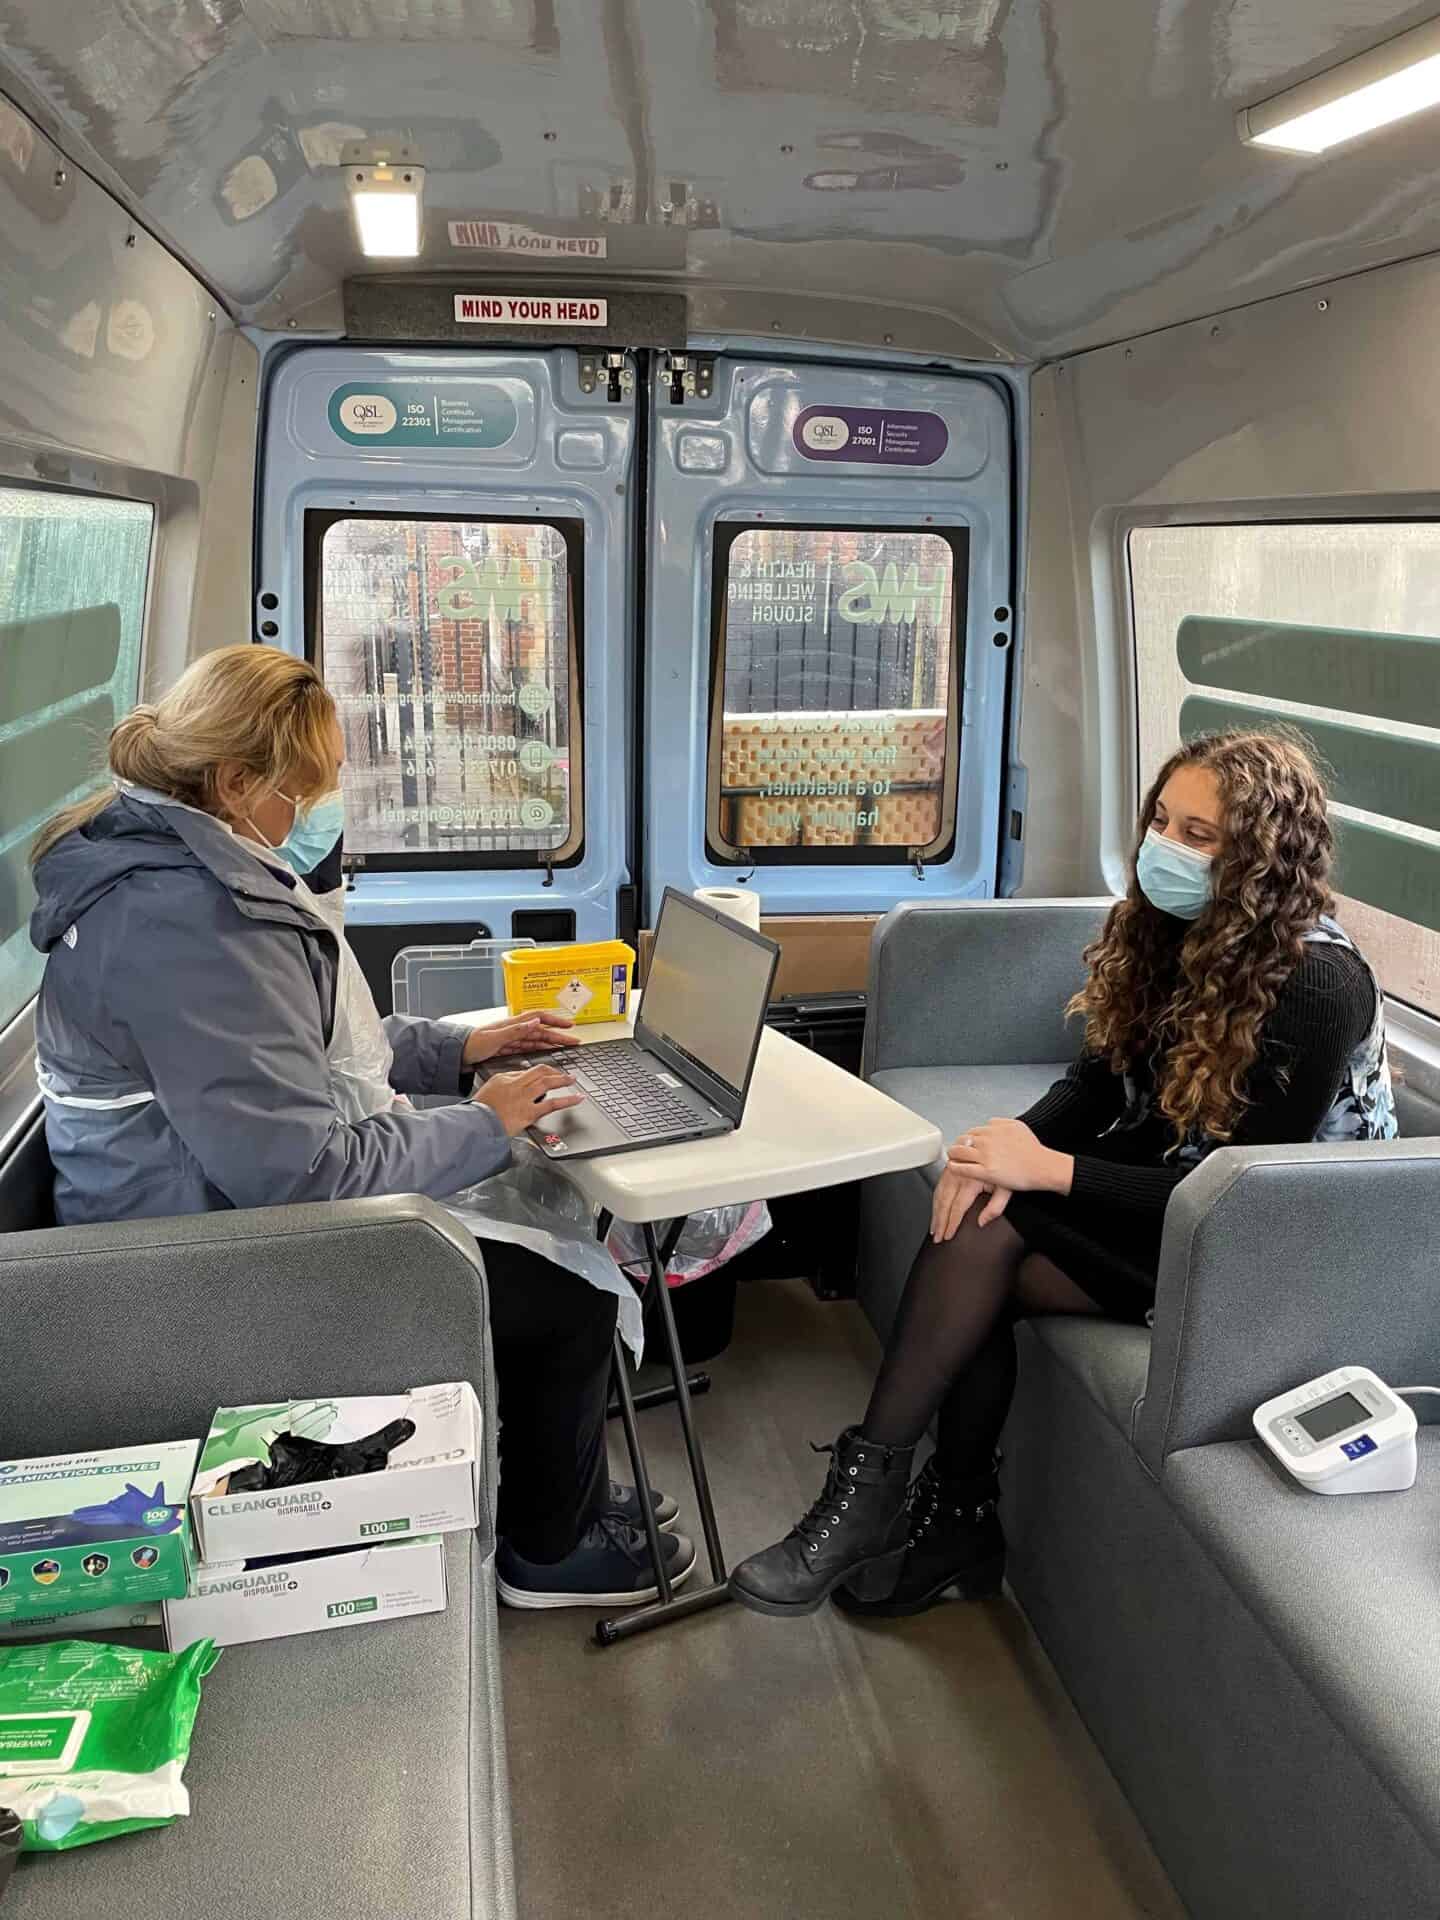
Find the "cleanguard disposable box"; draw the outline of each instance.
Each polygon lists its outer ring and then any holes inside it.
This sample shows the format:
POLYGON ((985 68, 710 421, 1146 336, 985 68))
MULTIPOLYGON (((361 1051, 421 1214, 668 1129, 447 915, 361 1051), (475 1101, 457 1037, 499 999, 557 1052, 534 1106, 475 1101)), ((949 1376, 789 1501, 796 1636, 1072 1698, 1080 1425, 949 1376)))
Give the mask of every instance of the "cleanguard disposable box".
POLYGON ((295 1560, 259 1564, 199 1565, 195 1570, 190 1597, 165 1603, 166 1640, 172 1651, 180 1651, 202 1638, 226 1646, 398 1619, 445 1610, 447 1600, 444 1544, 437 1535, 295 1560))
POLYGON ((422 1387, 392 1396, 320 1399, 219 1409, 203 1449, 191 1501, 198 1556, 205 1563, 245 1561, 466 1529, 478 1524, 482 1414, 472 1387, 463 1382, 422 1387), (360 1440, 399 1420, 412 1421, 415 1434, 392 1451, 384 1470, 266 1490, 230 1492, 229 1480, 241 1467, 270 1464, 270 1443, 285 1432, 334 1446, 360 1440))
POLYGON ((200 1443, 189 1440, 55 1457, 0 1461, 0 1631, 10 1621, 145 1605, 185 1594, 192 1557, 187 1501, 200 1443))
POLYGON ((635 952, 626 942, 611 940, 549 947, 521 948, 504 953, 502 963, 508 1011, 514 1016, 549 1009, 567 1014, 578 1024, 623 1020, 628 1016, 635 952))

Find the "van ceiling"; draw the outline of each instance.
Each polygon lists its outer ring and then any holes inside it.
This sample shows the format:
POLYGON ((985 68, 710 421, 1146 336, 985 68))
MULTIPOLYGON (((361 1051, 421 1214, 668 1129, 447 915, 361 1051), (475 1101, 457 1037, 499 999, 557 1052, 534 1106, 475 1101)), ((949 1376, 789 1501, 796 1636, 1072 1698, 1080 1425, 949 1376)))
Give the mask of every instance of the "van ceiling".
POLYGON ((238 316, 266 325, 323 324, 344 278, 362 270, 337 165, 344 142, 400 133, 427 166, 425 269, 533 284, 545 276, 688 287, 694 330, 795 332, 796 302, 815 303, 824 336, 1034 361, 1138 333, 1435 248, 1440 241, 1436 117, 1426 115, 1321 161, 1246 149, 1235 136, 1234 111, 1413 24, 1427 12, 1370 0, 632 0, 0 0, 0 87, 198 271, 238 316), (607 240, 605 264, 456 250, 446 235, 450 220, 502 221, 607 240))

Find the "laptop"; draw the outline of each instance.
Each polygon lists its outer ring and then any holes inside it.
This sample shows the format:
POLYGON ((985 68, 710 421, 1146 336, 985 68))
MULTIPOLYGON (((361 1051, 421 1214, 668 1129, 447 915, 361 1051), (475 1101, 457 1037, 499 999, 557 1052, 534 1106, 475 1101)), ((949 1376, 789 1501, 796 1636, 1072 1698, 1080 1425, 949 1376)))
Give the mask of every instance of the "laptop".
POLYGON ((709 1137, 732 1131, 742 1120, 780 952, 777 944, 675 888, 665 889, 646 982, 632 1039, 595 1043, 496 1062, 491 1071, 512 1071, 533 1065, 552 1065, 571 1075, 587 1098, 582 1105, 551 1115, 528 1135, 549 1158, 574 1160, 709 1137))

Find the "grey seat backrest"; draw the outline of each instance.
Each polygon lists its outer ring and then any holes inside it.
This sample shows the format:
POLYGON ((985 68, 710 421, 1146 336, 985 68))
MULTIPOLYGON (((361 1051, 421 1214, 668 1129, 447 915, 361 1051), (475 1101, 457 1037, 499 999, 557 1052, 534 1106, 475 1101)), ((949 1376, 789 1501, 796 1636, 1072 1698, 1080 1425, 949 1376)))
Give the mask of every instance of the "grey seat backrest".
POLYGON ((1176 1188, 1166 1211, 1148 1380, 1136 1444, 1153 1473, 1178 1449, 1253 1437, 1252 1410, 1272 1395, 1344 1364, 1365 1363, 1393 1385, 1440 1384, 1440 1269, 1436 1229, 1440 1216, 1440 1138, 1389 1142, 1235 1148, 1216 1151, 1176 1188))
POLYGON ((1401 1138, 1435 1137, 1440 1134, 1440 1104, 1424 1088, 1398 1077, 1394 1088, 1396 1110, 1401 1138))
POLYGON ((44 1454, 204 1434, 216 1406, 293 1394, 390 1393, 423 1384, 467 1378, 492 1409, 484 1274, 475 1244, 427 1200, 390 1198, 11 1234, 0 1239, 0 1457, 44 1454))
POLYGON ((872 939, 863 1072, 918 1066, 1047 1064, 1072 1058, 1078 1047, 1077 1029, 1066 1021, 1065 1006, 1084 980, 1084 950, 1100 931, 1112 902, 1107 899, 1040 899, 909 904, 894 908, 879 924, 872 939))

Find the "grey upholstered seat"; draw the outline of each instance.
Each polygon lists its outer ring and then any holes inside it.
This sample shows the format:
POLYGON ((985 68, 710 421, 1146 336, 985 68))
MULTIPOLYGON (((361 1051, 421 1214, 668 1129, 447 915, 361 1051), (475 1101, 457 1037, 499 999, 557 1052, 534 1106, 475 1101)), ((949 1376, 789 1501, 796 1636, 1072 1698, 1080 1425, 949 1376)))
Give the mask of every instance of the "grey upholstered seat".
POLYGON ((6 1902, 18 1920, 54 1920, 102 1910, 146 1914, 157 1920, 245 1920, 277 1912, 328 1920, 509 1920, 514 1910, 493 1571, 496 1426, 483 1274, 475 1246, 426 1201, 378 1200, 0 1235, 0 1312, 5 1330, 0 1397, 0 1458, 203 1433, 216 1405, 306 1391, 361 1394, 462 1377, 477 1387, 486 1423, 482 1528, 447 1541, 449 1604, 444 1614, 230 1649, 206 1683, 188 1771, 193 1814, 170 1830, 23 1862, 6 1902))
MULTIPOLYGON (((968 1122, 1022 1112, 1063 1073, 1076 1048, 1076 1035, 1066 1022, 1063 1008, 1083 977, 1082 951, 1103 922, 1108 901, 963 901, 895 909, 879 924, 872 944, 863 1067, 864 1075, 898 1101, 937 1123, 948 1141, 968 1122)), ((926 1221, 939 1161, 933 1169, 888 1176, 867 1184, 861 1206, 859 1301, 882 1338, 887 1334, 926 1221)))
MULTIPOLYGON (((1440 1548, 1440 1431, 1421 1433, 1421 1480, 1410 1493, 1331 1500, 1304 1491, 1275 1470, 1253 1436, 1250 1413, 1264 1398, 1345 1362, 1364 1361, 1394 1383, 1440 1383, 1435 1221, 1440 1215, 1440 1137, 1440 1110, 1419 1074, 1399 1090, 1401 1142, 1223 1150, 1179 1185, 1167 1213, 1153 1330, 1087 1319, 1037 1319, 1019 1326, 1020 1386, 1004 1437, 1003 1502, 1011 1584, 1149 1833, 1188 1909, 1201 1920, 1351 1920, 1376 1902, 1401 1912, 1440 1912, 1440 1548)), ((1104 905, 1020 902, 899 909, 880 925, 872 958, 866 1061, 872 1079, 950 1131, 980 1113, 1021 1110, 1067 1051, 1055 1011, 1080 976, 1080 953, 1104 905)), ((861 1300, 883 1336, 927 1222, 934 1169, 868 1183, 861 1208, 861 1300)))

